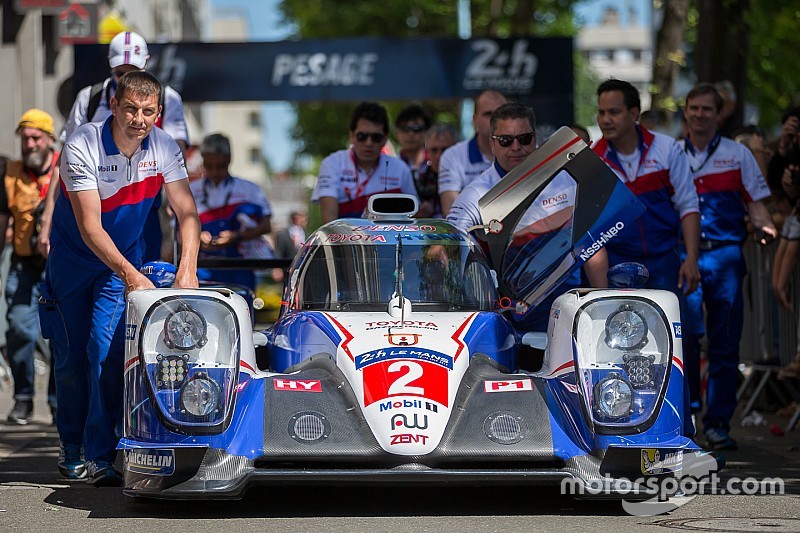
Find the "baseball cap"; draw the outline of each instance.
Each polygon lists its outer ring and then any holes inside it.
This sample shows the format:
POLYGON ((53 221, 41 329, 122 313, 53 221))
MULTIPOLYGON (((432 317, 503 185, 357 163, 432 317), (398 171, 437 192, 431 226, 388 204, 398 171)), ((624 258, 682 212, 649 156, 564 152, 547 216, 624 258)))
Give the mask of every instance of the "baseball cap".
POLYGON ((36 108, 32 108, 25 112, 21 117, 18 123, 17 130, 18 131, 22 128, 28 127, 38 129, 51 136, 54 134, 54 123, 51 115, 44 111, 36 108))
POLYGON ((141 35, 133 32, 119 32, 111 41, 109 45, 109 64, 112 69, 122 65, 133 65, 140 69, 144 69, 149 56, 147 43, 141 35))

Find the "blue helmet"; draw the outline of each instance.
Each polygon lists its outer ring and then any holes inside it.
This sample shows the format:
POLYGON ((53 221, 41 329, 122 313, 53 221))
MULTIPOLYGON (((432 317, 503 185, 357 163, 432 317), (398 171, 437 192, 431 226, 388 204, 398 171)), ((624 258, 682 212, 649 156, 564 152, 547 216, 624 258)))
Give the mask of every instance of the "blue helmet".
POLYGON ((162 261, 151 261, 142 266, 140 270, 154 285, 157 288, 166 288, 171 287, 175 280, 177 269, 177 267, 171 263, 162 261))

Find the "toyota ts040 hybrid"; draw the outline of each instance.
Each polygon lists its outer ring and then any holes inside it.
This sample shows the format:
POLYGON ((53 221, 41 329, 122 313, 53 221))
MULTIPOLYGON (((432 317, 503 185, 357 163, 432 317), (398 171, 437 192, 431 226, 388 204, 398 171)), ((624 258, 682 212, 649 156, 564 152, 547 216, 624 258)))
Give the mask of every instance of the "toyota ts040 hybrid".
POLYGON ((622 494, 621 481, 680 475, 684 463, 701 452, 682 432, 684 385, 678 301, 670 292, 647 290, 572 290, 552 304, 547 333, 516 332, 512 315, 526 313, 644 209, 608 168, 570 131, 563 128, 480 199, 483 226, 475 229, 480 241, 442 220, 414 219, 416 198, 382 194, 371 199, 368 219, 341 219, 323 226, 308 239, 288 269, 280 318, 268 331, 254 333, 247 302, 229 289, 141 290, 128 295, 124 434, 119 446, 124 457, 124 486, 127 495, 163 498, 237 498, 254 485, 296 483, 555 484, 568 480, 584 487, 606 479, 606 497, 622 494), (546 185, 563 171, 576 183, 576 202, 543 224, 521 227, 519 220, 546 185), (522 368, 521 353, 545 347, 540 368, 522 368))

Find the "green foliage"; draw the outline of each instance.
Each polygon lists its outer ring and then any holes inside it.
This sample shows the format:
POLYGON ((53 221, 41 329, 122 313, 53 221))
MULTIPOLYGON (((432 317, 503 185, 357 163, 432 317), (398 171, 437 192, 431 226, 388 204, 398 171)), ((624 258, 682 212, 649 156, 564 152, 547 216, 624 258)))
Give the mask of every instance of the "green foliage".
POLYGON ((573 54, 575 78, 574 97, 575 121, 578 124, 585 127, 596 124, 596 112, 597 104, 596 89, 602 81, 598 75, 591 69, 587 61, 581 56, 580 52, 576 49, 573 54))

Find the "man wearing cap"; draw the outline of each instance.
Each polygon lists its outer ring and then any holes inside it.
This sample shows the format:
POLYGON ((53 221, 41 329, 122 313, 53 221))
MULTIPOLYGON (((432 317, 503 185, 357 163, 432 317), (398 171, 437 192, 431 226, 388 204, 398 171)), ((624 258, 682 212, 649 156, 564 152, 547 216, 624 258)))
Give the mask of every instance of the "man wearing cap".
MULTIPOLYGON (((10 362, 14 380, 14 406, 7 418, 8 423, 23 425, 29 423, 33 415, 35 345, 41 333, 38 316, 39 284, 43 278, 45 259, 35 251, 39 207, 48 189, 53 168, 58 155, 54 150, 54 128, 52 116, 40 109, 30 109, 23 114, 18 123, 16 132, 20 136, 22 160, 7 162, 4 181, 0 189, 0 235, 5 236, 9 220, 13 219, 13 248, 5 292, 8 307, 7 312, 8 329, 6 335, 7 356, 10 362)), ((56 395, 51 360, 51 369, 48 393, 48 401, 54 418, 56 414, 56 395)), ((0 239, 0 255, 5 244, 5 239, 0 239)))
MULTIPOLYGON (((82 88, 77 96, 60 136, 60 141, 65 142, 79 125, 89 122, 103 121, 111 114, 110 99, 115 93, 119 77, 127 72, 145 69, 149 55, 147 43, 142 36, 134 32, 120 32, 110 41, 108 57, 112 75, 100 83, 82 88)), ((179 145, 184 156, 188 145, 188 135, 184 115, 182 100, 178 92, 165 85, 161 102, 162 111, 155 124, 169 134, 179 145)), ((161 259, 161 229, 158 212, 161 203, 159 199, 155 204, 152 212, 148 213, 147 224, 143 236, 145 243, 144 261, 148 261, 161 259)), ((57 191, 56 187, 48 198, 48 208, 45 214, 45 221, 40 249, 44 254, 49 240, 50 215, 57 191)))
POLYGON ((57 394, 60 401, 57 423, 61 444, 59 471, 65 478, 87 478, 95 486, 115 486, 123 481, 114 466, 122 416, 125 321, 125 294, 137 290, 154 288, 153 283, 139 271, 142 263, 142 234, 146 217, 162 186, 180 226, 182 253, 174 284, 176 288, 198 287, 196 272, 200 225, 180 149, 172 138, 154 125, 160 110, 161 83, 149 73, 134 70, 122 76, 110 101, 112 115, 104 121, 85 124, 78 128, 65 144, 60 168, 64 193, 59 195, 54 209, 51 245, 39 311, 44 336, 51 339, 55 354, 57 394))
MULTIPOLYGON (((199 149, 203 159, 204 177, 191 183, 191 187, 202 226, 201 239, 201 252, 203 256, 263 259, 272 258, 274 254, 263 236, 271 230, 271 206, 259 186, 252 182, 230 175, 231 150, 229 138, 217 133, 206 136, 199 149)), ((252 270, 212 270, 208 272, 213 281, 241 284, 255 290, 255 277, 252 270)))

